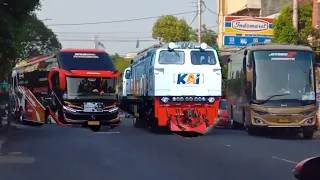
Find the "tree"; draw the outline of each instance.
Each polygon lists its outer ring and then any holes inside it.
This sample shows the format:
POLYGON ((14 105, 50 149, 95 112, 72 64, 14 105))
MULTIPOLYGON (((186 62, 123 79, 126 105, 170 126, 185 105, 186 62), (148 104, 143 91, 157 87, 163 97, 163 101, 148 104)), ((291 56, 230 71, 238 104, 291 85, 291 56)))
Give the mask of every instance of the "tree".
POLYGON ((205 42, 207 45, 212 47, 213 46, 216 44, 217 36, 216 32, 215 32, 212 30, 207 28, 205 24, 203 24, 202 27, 201 38, 201 42, 205 42))
POLYGON ((300 44, 309 45, 308 38, 310 36, 314 36, 318 37, 319 35, 318 31, 314 28, 312 26, 312 6, 308 3, 303 2, 305 3, 299 3, 299 10, 298 8, 299 18, 298 20, 299 24, 299 32, 296 32, 294 28, 292 20, 293 14, 292 3, 284 5, 280 12, 279 16, 275 19, 273 23, 274 27, 274 35, 273 42, 285 43, 300 44))
POLYGON ((23 23, 26 17, 28 17, 29 13, 40 7, 40 0, 2 0, 0 3, 0 48, 1 46, 0 54, 1 52, 0 59, 0 76, 4 75, 7 69, 10 67, 11 61, 16 59, 19 55, 18 48, 19 48, 19 44, 16 40, 17 35, 24 30, 23 23))
POLYGON ((116 64, 116 61, 120 58, 121 58, 117 52, 116 54, 112 55, 110 55, 110 57, 113 63, 116 64))
POLYGON ((185 41, 190 41, 194 32, 184 19, 179 19, 176 17, 171 15, 167 15, 161 17, 157 19, 153 26, 153 30, 152 37, 156 39, 160 39, 161 41, 166 43, 170 42, 185 41))
POLYGON ((20 58, 23 59, 27 59, 38 56, 42 54, 52 54, 60 50, 62 46, 61 45, 53 31, 46 26, 42 21, 40 21, 34 13, 33 13, 29 15, 24 24, 24 31, 20 33, 18 43, 19 41, 21 51, 20 52, 20 58))

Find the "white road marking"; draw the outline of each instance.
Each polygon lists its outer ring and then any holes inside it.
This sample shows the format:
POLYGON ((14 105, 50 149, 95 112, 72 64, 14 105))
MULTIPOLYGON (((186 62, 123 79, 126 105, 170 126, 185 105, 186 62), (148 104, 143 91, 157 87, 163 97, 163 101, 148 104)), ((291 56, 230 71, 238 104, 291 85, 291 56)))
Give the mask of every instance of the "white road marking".
POLYGON ((0 156, 0 164, 3 163, 8 163, 12 164, 10 163, 25 164, 31 164, 35 162, 35 158, 33 157, 27 157, 11 156, 0 156))
POLYGON ((275 159, 289 163, 295 164, 299 164, 298 163, 293 161, 281 158, 273 156, 272 155, 272 159, 275 159))
POLYGON ((230 145, 226 145, 224 146, 231 147, 231 145, 230 145))
POLYGON ((121 132, 95 132, 95 134, 119 134, 121 132))

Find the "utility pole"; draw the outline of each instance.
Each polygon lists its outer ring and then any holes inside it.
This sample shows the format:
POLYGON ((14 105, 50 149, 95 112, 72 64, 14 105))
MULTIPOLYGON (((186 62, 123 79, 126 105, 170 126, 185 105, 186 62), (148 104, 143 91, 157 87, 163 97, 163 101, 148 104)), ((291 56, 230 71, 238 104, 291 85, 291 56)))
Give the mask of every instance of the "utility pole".
POLYGON ((296 31, 298 32, 298 0, 293 0, 293 25, 296 31))
POLYGON ((197 0, 197 2, 198 6, 197 4, 198 12, 198 42, 201 43, 201 39, 202 27, 202 11, 201 13, 202 9, 202 0, 197 0))
POLYGON ((98 49, 98 36, 94 36, 92 40, 93 40, 93 47, 94 49, 98 49))

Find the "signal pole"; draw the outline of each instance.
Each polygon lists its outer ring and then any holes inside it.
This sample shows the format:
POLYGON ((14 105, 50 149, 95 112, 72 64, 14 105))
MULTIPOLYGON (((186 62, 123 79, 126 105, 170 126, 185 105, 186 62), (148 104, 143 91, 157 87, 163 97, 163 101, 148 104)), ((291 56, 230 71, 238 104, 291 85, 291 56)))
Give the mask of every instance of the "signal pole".
POLYGON ((198 42, 201 43, 201 37, 202 29, 201 31, 202 27, 202 11, 201 13, 202 9, 202 0, 197 0, 197 2, 198 6, 197 4, 198 12, 198 42))
POLYGON ((298 32, 298 0, 293 0, 293 25, 296 31, 298 32))

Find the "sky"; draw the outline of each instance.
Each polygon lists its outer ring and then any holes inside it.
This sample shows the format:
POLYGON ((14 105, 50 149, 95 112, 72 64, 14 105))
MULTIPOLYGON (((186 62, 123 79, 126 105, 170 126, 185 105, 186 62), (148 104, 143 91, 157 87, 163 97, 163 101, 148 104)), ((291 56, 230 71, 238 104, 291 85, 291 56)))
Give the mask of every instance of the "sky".
MULTIPOLYGON (((62 44, 63 48, 93 48, 93 37, 98 35, 98 38, 104 45, 109 54, 117 53, 121 55, 126 55, 127 53, 136 52, 157 43, 157 41, 152 39, 152 27, 157 18, 137 21, 100 24, 96 24, 76 26, 75 25, 69 26, 58 24, 73 24, 82 23, 103 22, 151 17, 184 12, 196 11, 196 0, 162 0, 158 1, 152 0, 118 0, 114 1, 106 0, 92 0, 88 1, 80 0, 41 0, 42 5, 41 10, 37 11, 37 17, 41 20, 51 29, 57 34, 58 38, 62 44), (135 48, 137 39, 140 39, 139 48, 135 48)), ((217 29, 217 15, 213 13, 217 10, 217 0, 203 0, 208 8, 202 14, 203 19, 202 23, 216 31, 217 29)), ((184 17, 186 21, 190 24, 195 16, 196 12, 182 15, 177 15, 178 19, 184 17)), ((191 26, 197 29, 197 18, 191 26)))

